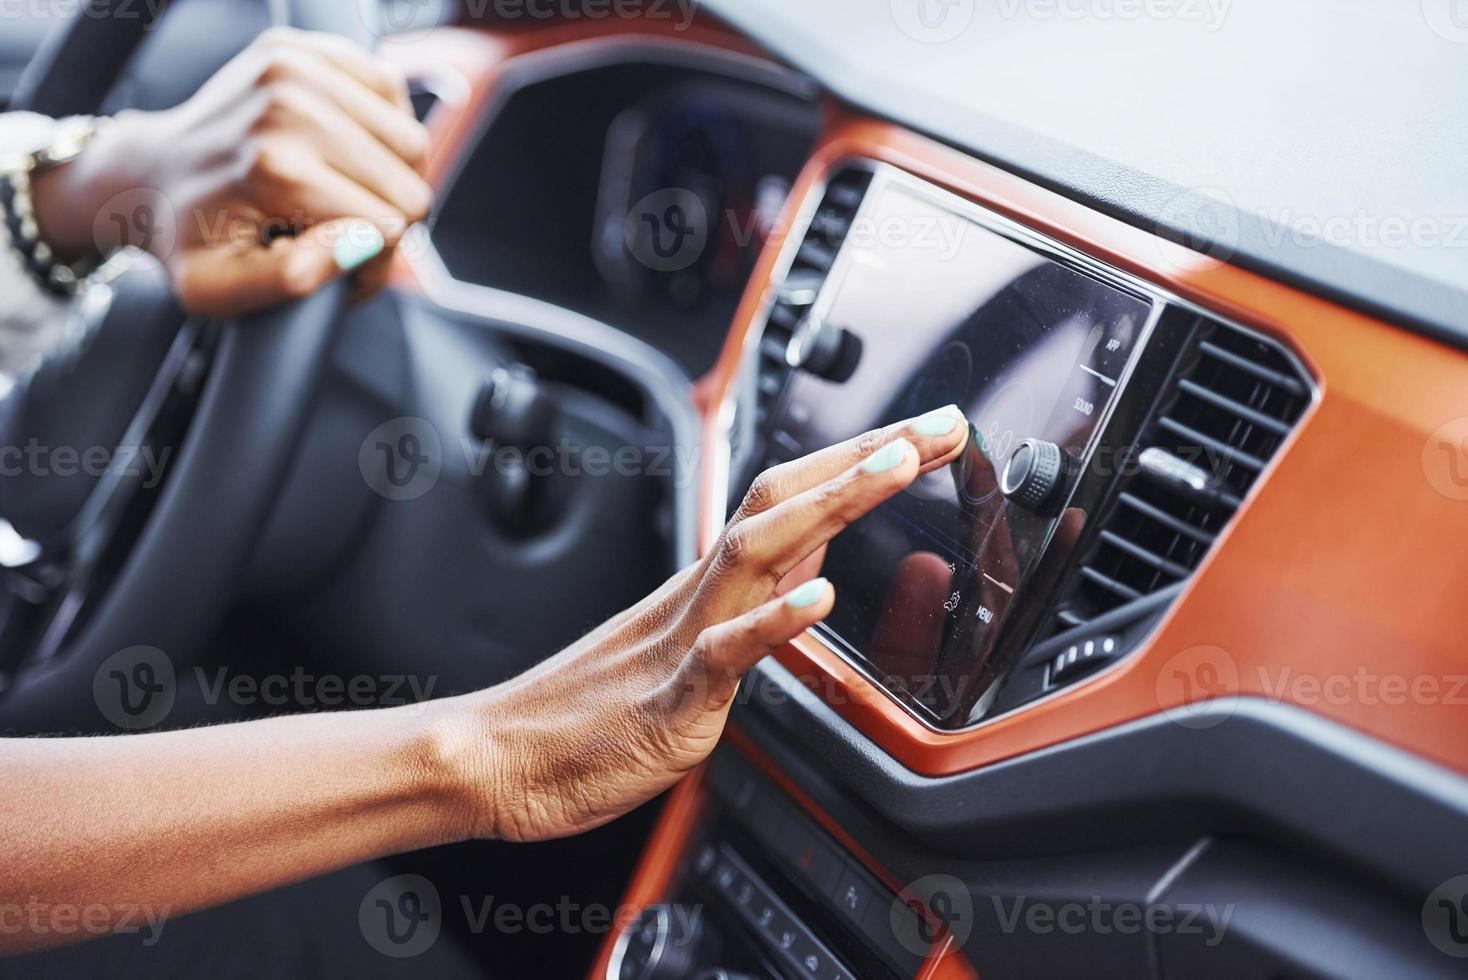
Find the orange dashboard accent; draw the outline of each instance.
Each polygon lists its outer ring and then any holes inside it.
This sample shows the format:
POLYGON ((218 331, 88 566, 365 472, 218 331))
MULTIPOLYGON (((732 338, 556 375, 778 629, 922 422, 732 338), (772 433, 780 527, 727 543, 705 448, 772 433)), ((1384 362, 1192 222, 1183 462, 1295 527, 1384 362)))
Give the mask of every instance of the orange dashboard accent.
POLYGON ((950 936, 936 947, 915 980, 980 980, 980 975, 969 962, 962 950, 950 936))
MULTIPOLYGON (((704 788, 705 767, 700 767, 673 789, 640 860, 617 917, 618 926, 632 921, 643 908, 665 898, 679 859, 689 845, 706 796, 704 788)), ((726 738, 762 770, 790 798, 848 852, 889 887, 900 892, 904 886, 892 873, 883 867, 855 839, 735 727, 726 730, 726 738)), ((940 936, 915 980, 978 980, 978 975, 949 935, 940 936)), ((604 980, 619 929, 614 929, 605 942, 590 975, 591 980, 604 980)))
POLYGON ((680 857, 687 846, 691 832, 704 801, 703 768, 698 768, 670 790, 662 812, 645 846, 609 932, 590 973, 591 980, 605 980, 616 940, 623 927, 632 922, 643 909, 660 901, 666 894, 680 857))
MULTIPOLYGON (((1322 394, 1171 612, 1145 645, 1112 669, 1021 711, 961 732, 939 732, 920 722, 809 633, 777 653, 778 659, 878 744, 914 771, 935 776, 968 770, 1166 710, 1185 711, 1201 689, 1213 696, 1248 695, 1285 700, 1462 772, 1468 767, 1468 647, 1462 639, 1460 597, 1468 576, 1468 551, 1453 544, 1468 538, 1468 355, 1296 289, 1173 244, 896 125, 847 116, 833 120, 790 197, 788 219, 842 158, 867 157, 901 168, 1293 347, 1316 377, 1322 394)), ((710 382, 728 399, 778 259, 778 241, 763 253, 710 382)), ((703 542, 714 540, 724 493, 717 467, 705 465, 703 542)), ((706 444, 717 447, 725 438, 717 412, 707 418, 706 444)))

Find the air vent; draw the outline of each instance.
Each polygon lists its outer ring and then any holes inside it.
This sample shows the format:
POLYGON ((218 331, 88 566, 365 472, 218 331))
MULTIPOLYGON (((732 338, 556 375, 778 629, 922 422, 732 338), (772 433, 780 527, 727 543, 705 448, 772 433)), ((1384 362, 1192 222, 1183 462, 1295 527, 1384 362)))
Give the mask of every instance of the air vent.
POLYGON ((1142 450, 1132 471, 1120 481, 1118 491, 1055 614, 1052 634, 1065 631, 1180 582, 1192 573, 1310 403, 1311 389, 1291 360, 1274 345, 1218 322, 1188 315, 1194 335, 1137 446, 1142 450))
POLYGON ((784 391, 792 370, 786 360, 786 351, 795 329, 815 301, 857 213, 870 179, 868 171, 846 170, 832 178, 799 246, 784 280, 777 290, 760 344, 758 374, 759 391, 757 424, 762 431, 784 391))
POLYGON ((744 436, 759 444, 759 452, 747 452, 735 442, 734 453, 752 467, 765 468, 798 455, 799 446, 771 423, 780 416, 779 410, 793 371, 785 355, 792 335, 817 298, 862 202, 871 174, 865 170, 847 169, 833 174, 782 281, 778 288, 759 342, 755 378, 753 433, 744 436))

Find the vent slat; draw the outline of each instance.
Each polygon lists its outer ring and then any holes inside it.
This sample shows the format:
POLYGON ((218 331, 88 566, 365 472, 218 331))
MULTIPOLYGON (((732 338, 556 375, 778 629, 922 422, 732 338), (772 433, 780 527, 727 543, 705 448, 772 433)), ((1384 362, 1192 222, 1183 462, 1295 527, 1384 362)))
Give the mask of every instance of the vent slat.
POLYGON ((1274 387, 1280 389, 1295 398, 1305 398, 1308 394, 1308 387, 1299 380, 1228 350, 1210 341, 1205 340, 1198 345, 1201 352, 1255 377, 1274 387))
POLYGON ((1215 537, 1206 531, 1187 523, 1131 493, 1124 493, 1119 496, 1120 503, 1135 510, 1173 532, 1191 539, 1203 545, 1211 544, 1215 537))
POLYGON ((1140 598, 1142 593, 1138 590, 1101 573, 1089 566, 1083 566, 1080 571, 1083 577, 1104 589, 1121 597, 1126 601, 1130 601, 1140 598))
POLYGON ((762 338, 760 347, 761 354, 776 363, 785 363, 786 344, 782 343, 778 337, 767 334, 762 338))
POLYGON ((1244 466, 1257 472, 1265 468, 1266 462, 1244 451, 1205 434, 1168 416, 1164 416, 1158 421, 1160 426, 1204 449, 1211 451, 1233 463, 1244 466))
POLYGON ((1180 355, 1181 376, 1158 395, 1160 410, 1146 431, 1139 434, 1138 445, 1152 446, 1179 459, 1195 459, 1201 449, 1215 463, 1211 493, 1201 495, 1144 469, 1121 477, 1114 506, 1104 513, 1092 544, 1077 566, 1077 576, 1056 603, 1050 634, 1071 630, 1190 576, 1308 406, 1311 389, 1306 378, 1296 375, 1287 355, 1269 343, 1225 325, 1178 310, 1173 324, 1194 332, 1191 348, 1180 355))
POLYGON ((807 239, 800 247, 797 257, 801 263, 828 272, 835 260, 835 251, 811 239, 807 239))
POLYGON ((1288 433, 1291 426, 1274 417, 1219 393, 1210 388, 1188 379, 1184 379, 1179 382, 1180 390, 1187 393, 1229 413, 1233 414, 1278 436, 1282 436, 1288 433))
POLYGON ((830 210, 818 213, 813 219, 810 228, 810 235, 819 238, 831 246, 839 246, 850 229, 851 217, 841 213, 830 210))
POLYGON ((859 186, 847 183, 833 182, 828 186, 826 193, 826 202, 845 211, 853 213, 859 208, 865 192, 865 180, 859 186))
POLYGON ((771 310, 769 319, 770 323, 778 326, 787 331, 793 331, 799 320, 800 314, 796 309, 784 304, 776 304, 771 310))
POLYGON ((1083 625, 1089 621, 1084 618, 1067 609, 1062 609, 1057 613, 1056 618, 1063 628, 1068 629, 1083 625))
POLYGON ((1101 540, 1134 558, 1176 579, 1184 578, 1190 573, 1190 569, 1153 552, 1109 530, 1103 530, 1100 535, 1101 540))

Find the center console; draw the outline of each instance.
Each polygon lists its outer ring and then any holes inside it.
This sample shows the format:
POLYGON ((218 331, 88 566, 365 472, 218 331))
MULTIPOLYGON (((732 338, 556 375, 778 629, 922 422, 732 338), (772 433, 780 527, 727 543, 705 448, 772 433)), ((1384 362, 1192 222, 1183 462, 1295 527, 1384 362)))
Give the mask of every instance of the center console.
POLYGON ((680 853, 664 901, 648 907, 619 933, 606 974, 609 980, 847 980, 859 977, 887 980, 918 975, 943 936, 942 924, 917 897, 890 885, 855 857, 742 754, 725 748, 709 764, 701 809, 680 853))
POLYGON ((837 587, 837 604, 816 635, 922 722, 941 731, 970 726, 1028 703, 1120 659, 1165 609, 1314 396, 1309 381, 1287 351, 902 170, 852 159, 835 168, 786 255, 748 359, 736 454, 736 495, 760 469, 947 404, 958 404, 972 427, 966 453, 853 525, 831 544, 824 571, 837 587))
MULTIPOLYGON (((836 586, 836 607, 797 647, 804 656, 812 644, 856 673, 917 726, 902 733, 930 744, 1019 711, 1106 670, 1140 647, 1177 598, 1318 393, 1289 349, 890 163, 842 155, 823 162, 776 257, 765 266, 769 284, 754 307, 730 393, 728 506, 734 507, 758 472, 861 433, 956 403, 971 429, 964 453, 851 525, 831 542, 821 571, 836 586)), ((971 934, 950 914, 972 897, 964 885, 957 905, 930 886, 934 875, 894 877, 789 781, 787 765, 761 772, 761 754, 737 736, 704 767, 695 809, 664 820, 676 845, 652 844, 648 866, 666 869, 643 893, 652 898, 611 947, 606 975, 617 980, 970 977, 971 934)))

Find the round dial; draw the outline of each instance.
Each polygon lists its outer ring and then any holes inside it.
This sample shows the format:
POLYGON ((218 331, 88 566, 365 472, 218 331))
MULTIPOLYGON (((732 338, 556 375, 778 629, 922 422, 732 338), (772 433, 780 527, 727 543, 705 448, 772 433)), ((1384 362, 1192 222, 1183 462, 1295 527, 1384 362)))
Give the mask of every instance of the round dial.
POLYGON ((608 969, 607 980, 684 980, 693 972, 700 938, 700 918, 695 912, 678 905, 657 905, 645 909, 618 937, 608 969))
POLYGON ((1005 468, 1001 481, 1001 487, 1006 497, 1032 511, 1044 512, 1053 501, 1063 476, 1063 453, 1055 443, 1037 439, 1026 439, 1015 448, 1005 468))

